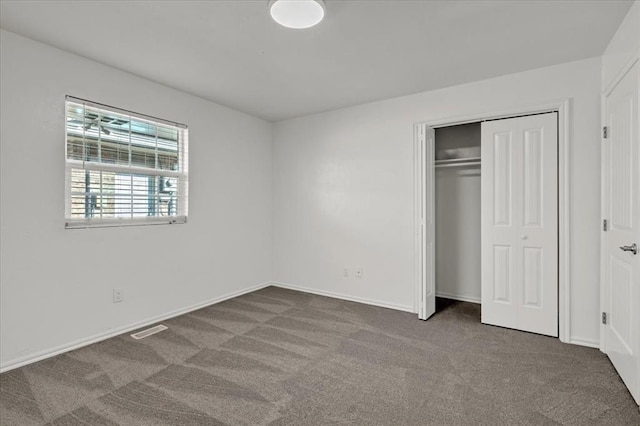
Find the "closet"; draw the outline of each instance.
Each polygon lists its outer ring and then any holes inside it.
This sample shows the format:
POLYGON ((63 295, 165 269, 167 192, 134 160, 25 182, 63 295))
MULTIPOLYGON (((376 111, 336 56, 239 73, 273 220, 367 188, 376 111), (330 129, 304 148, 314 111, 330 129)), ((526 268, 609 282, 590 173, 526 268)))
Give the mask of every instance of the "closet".
POLYGON ((422 202, 417 211, 421 219, 419 230, 421 245, 417 248, 424 260, 420 278, 423 284, 419 297, 419 317, 426 320, 435 310, 435 295, 481 303, 481 322, 558 337, 558 134, 557 113, 552 112, 521 117, 507 118, 433 129, 426 126, 419 128, 417 153, 422 163, 419 189, 422 202))

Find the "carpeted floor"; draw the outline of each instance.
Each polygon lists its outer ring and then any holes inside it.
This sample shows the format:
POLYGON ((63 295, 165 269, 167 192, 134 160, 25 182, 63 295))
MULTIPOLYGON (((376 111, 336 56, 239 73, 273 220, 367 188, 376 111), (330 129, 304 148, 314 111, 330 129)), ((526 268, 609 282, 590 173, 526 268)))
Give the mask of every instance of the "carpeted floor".
POLYGON ((639 410, 606 357, 596 349, 562 344, 557 339, 479 324, 479 305, 442 301, 439 312, 427 322, 419 321, 416 315, 345 301, 271 287, 163 322, 170 329, 139 341, 124 335, 0 375, 0 423, 4 425, 216 425, 220 424, 271 425, 316 425, 347 424, 370 425, 473 424, 492 425, 509 424, 639 425, 639 410))

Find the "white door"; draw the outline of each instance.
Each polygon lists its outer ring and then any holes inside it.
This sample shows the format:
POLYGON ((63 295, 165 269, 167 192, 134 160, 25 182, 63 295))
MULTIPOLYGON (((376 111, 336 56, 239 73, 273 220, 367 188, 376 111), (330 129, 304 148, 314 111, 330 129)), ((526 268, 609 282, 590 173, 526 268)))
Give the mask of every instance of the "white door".
POLYGON ((632 249, 640 244, 640 158, 638 120, 638 94, 639 66, 637 63, 618 84, 606 99, 606 123, 608 136, 605 140, 604 155, 605 160, 603 209, 608 225, 608 230, 603 233, 603 292, 605 311, 607 315, 604 336, 605 340, 604 345, 606 352, 636 401, 640 405, 640 359, 639 355, 640 345, 640 253, 632 249))
POLYGON ((425 320, 435 313, 435 185, 435 133, 434 129, 425 125, 416 125, 416 157, 420 163, 416 165, 417 172, 422 174, 417 179, 418 183, 416 190, 418 204, 416 208, 419 219, 419 225, 417 243, 418 256, 419 260, 416 271, 419 280, 418 299, 418 318, 425 320))
POLYGON ((558 236, 557 147, 558 143, 557 126, 557 112, 523 117, 482 122, 481 169, 481 218, 482 259, 481 296, 481 322, 490 324, 553 336, 558 336, 558 236))

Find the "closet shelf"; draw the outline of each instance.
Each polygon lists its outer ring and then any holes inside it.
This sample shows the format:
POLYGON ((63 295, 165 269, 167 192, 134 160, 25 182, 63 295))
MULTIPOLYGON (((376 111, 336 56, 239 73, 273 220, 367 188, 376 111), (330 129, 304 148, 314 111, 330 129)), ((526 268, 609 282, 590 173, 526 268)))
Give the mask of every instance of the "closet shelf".
POLYGON ((470 157, 468 158, 463 158, 440 160, 435 160, 435 167, 455 167, 460 166, 481 165, 481 157, 470 157))

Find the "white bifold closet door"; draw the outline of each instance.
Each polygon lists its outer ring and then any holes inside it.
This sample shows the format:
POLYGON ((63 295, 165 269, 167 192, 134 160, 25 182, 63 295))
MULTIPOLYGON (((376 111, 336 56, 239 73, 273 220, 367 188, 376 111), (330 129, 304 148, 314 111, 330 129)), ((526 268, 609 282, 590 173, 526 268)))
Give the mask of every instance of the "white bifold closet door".
POLYGON ((417 266, 417 273, 419 281, 418 302, 418 317, 424 321, 435 313, 435 185, 435 130, 427 125, 417 125, 416 130, 418 138, 416 148, 416 156, 419 160, 416 170, 420 174, 417 178, 417 199, 416 212, 419 219, 417 252, 421 260, 417 266))
POLYGON ((553 336, 558 336, 558 230, 557 149, 558 141, 556 112, 537 115, 491 121, 482 123, 481 167, 482 182, 481 187, 481 237, 482 241, 481 320, 484 323, 553 336))

